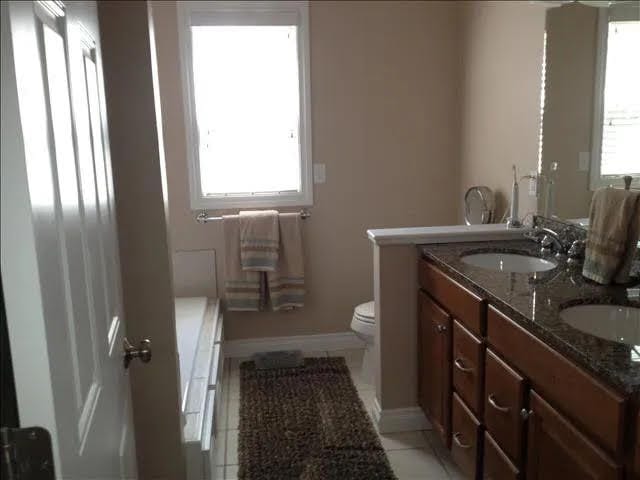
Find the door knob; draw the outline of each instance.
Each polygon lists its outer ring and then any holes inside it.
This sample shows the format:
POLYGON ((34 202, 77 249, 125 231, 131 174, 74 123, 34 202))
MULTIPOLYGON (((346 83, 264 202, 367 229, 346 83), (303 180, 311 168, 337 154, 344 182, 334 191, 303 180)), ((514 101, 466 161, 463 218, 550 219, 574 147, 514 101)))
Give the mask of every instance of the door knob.
POLYGON ((127 369, 130 363, 134 358, 138 358, 144 363, 150 362, 152 357, 151 342, 149 339, 145 339, 140 342, 137 348, 130 344, 127 338, 124 338, 123 345, 124 354, 123 356, 124 364, 124 368, 127 369))

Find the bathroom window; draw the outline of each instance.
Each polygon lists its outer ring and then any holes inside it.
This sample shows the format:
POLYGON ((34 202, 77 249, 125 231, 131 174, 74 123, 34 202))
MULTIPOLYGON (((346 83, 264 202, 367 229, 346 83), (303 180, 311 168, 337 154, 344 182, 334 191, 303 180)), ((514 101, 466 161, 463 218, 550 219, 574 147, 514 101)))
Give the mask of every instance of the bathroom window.
POLYGON ((622 4, 608 8, 602 8, 599 13, 598 42, 596 68, 593 146, 591 172, 591 188, 596 188, 610 184, 617 185, 621 184, 623 175, 632 175, 634 187, 640 187, 640 161, 638 161, 640 149, 640 73, 640 57, 638 57, 638 45, 640 45, 640 20, 637 8, 631 8, 622 4))
POLYGON ((180 2, 180 34, 190 179, 191 205, 193 209, 209 208, 214 209, 253 207, 301 206, 311 205, 311 128, 310 119, 308 9, 307 2, 180 2))

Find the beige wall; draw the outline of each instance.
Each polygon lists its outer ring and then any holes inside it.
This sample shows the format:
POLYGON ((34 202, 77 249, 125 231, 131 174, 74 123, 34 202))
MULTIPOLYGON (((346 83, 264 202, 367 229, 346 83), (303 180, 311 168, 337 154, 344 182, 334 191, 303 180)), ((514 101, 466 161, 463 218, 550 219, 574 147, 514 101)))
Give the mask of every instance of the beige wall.
MULTIPOLYGON (((310 7, 313 162, 326 164, 327 183, 315 186, 312 216, 304 224, 308 294, 305 309, 284 314, 264 313, 257 314, 237 313, 226 315, 227 334, 230 339, 348 331, 354 305, 373 298, 372 271, 372 249, 365 233, 367 228, 455 224, 459 207, 458 139, 459 125, 459 6, 451 2, 312 2, 310 7)), ((189 206, 184 121, 179 69, 176 9, 174 2, 154 2, 154 9, 169 193, 171 239, 175 250, 216 249, 218 258, 222 258, 221 224, 198 225, 189 206)), ((222 271, 218 268, 218 284, 222 285, 222 271)))
MULTIPOLYGON (((489 2, 465 2, 463 54, 464 70, 462 85, 461 136, 461 155, 460 196, 472 185, 485 185, 493 189, 497 198, 498 221, 510 203, 512 178, 511 164, 516 164, 519 177, 537 170, 540 111, 541 73, 546 9, 542 6, 522 1, 493 1, 489 2)), ((536 209, 536 198, 528 196, 528 181, 520 182, 520 216, 536 209)))
POLYGON ((552 162, 558 162, 556 180, 554 213, 564 218, 576 218, 587 217, 592 194, 589 188, 589 171, 578 171, 578 160, 580 151, 590 153, 593 122, 593 109, 598 9, 578 4, 573 4, 550 9, 547 16, 547 51, 546 92, 544 117, 542 171, 548 173, 552 162))
MULTIPOLYGON (((461 116, 459 135, 461 146, 459 196, 453 199, 460 208, 462 195, 470 185, 487 185, 501 195, 498 207, 502 212, 509 200, 511 189, 511 164, 515 162, 521 175, 536 169, 540 115, 540 82, 545 14, 544 8, 523 2, 464 2, 463 6, 461 52, 463 56, 461 116)), ((380 340, 376 346, 376 395, 382 410, 416 407, 417 403, 417 346, 416 337, 417 253, 414 246, 377 246, 374 257, 377 274, 375 280, 377 336, 380 340)), ((527 181, 521 183, 521 213, 535 209, 535 199, 527 196, 527 181)))

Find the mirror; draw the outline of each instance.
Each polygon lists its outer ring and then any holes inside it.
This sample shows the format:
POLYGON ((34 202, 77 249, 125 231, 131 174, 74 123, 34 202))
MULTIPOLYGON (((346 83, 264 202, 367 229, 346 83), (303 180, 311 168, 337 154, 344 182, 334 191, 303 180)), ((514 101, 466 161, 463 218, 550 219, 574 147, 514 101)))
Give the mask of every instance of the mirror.
MULTIPOLYGON (((623 176, 632 176, 631 188, 640 188, 640 2, 613 2, 607 7, 594 7, 585 2, 574 2, 547 10, 541 107, 543 111, 540 142, 541 151, 539 165, 541 195, 538 201, 538 213, 544 216, 577 219, 587 217, 593 191, 601 187, 610 185, 623 188, 623 176)), ((602 5, 608 2, 590 2, 602 5)))

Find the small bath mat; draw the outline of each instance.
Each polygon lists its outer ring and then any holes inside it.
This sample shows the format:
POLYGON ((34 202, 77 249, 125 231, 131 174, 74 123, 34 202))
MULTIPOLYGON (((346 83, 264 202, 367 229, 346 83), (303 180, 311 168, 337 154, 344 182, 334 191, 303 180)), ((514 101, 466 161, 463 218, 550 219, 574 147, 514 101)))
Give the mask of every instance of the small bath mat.
POLYGON ((392 480, 396 478, 351 379, 344 358, 306 358, 302 367, 259 370, 252 361, 241 363, 240 371, 239 480, 392 480))

